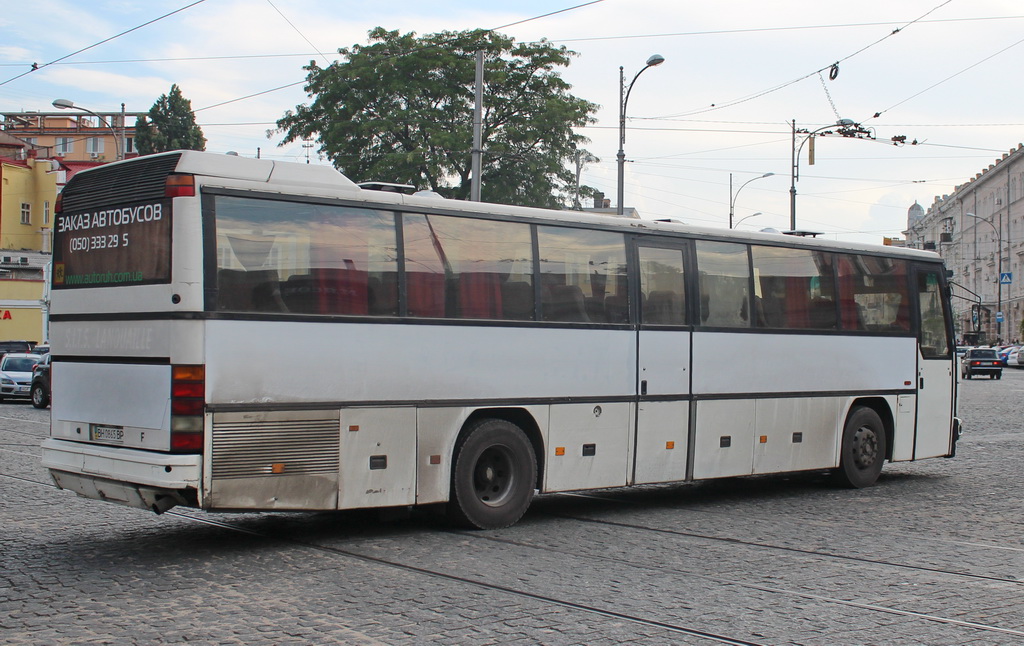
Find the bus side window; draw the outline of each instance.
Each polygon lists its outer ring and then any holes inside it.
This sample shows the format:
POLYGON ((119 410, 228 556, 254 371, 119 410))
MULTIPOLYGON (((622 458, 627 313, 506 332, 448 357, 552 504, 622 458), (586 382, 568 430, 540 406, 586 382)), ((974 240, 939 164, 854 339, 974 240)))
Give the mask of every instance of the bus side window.
POLYGON ((812 250, 756 245, 751 248, 755 280, 755 304, 758 308, 755 323, 760 327, 790 329, 832 330, 837 328, 837 321, 833 267, 833 258, 831 254, 812 250))
POLYGON ((533 269, 531 232, 528 224, 462 217, 408 214, 403 216, 409 316, 496 320, 533 320, 533 269))
POLYGON ((678 248, 661 248, 640 245, 638 249, 640 276, 642 313, 642 323, 646 325, 685 325, 685 269, 683 251, 678 248))
POLYGON ((951 344, 948 331, 947 316, 939 274, 935 271, 918 271, 916 287, 918 294, 920 319, 918 323, 922 356, 926 358, 945 358, 949 356, 951 344))
POLYGON ((750 327, 749 296, 750 269, 748 260, 747 245, 734 243, 714 242, 698 240, 696 244, 697 265, 700 273, 701 324, 711 327, 750 327))
POLYGON ((861 330, 880 333, 905 332, 911 330, 909 294, 907 286, 908 268, 905 260, 865 255, 840 254, 838 263, 841 318, 844 330, 861 330))
POLYGON ((628 320, 628 283, 626 272, 625 238, 622 234, 582 229, 540 226, 538 230, 542 316, 545 321, 562 322, 620 323, 628 320))

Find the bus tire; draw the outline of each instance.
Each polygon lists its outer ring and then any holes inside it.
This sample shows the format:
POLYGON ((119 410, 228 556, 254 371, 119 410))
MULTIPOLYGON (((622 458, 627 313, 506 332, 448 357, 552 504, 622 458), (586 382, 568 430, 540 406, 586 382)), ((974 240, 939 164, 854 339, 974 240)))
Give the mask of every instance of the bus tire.
POLYGON ((460 525, 477 529, 497 529, 510 526, 520 519, 531 503, 536 483, 537 463, 533 447, 523 430, 509 421, 501 419, 482 419, 473 422, 459 442, 454 458, 448 511, 449 517, 460 525))
POLYGON ((875 483, 881 471, 886 455, 886 437, 884 424, 878 414, 871 408, 860 406, 852 409, 845 424, 842 439, 840 462, 839 467, 833 471, 834 480, 844 486, 854 488, 868 487, 875 483))

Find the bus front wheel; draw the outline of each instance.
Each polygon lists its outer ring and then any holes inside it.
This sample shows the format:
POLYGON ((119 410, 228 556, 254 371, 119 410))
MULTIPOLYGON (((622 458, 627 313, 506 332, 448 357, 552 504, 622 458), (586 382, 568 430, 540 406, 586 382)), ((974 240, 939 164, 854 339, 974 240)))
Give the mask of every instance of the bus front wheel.
POLYGON ((880 417, 873 409, 866 407, 856 407, 848 416, 843 432, 839 467, 833 472, 834 478, 841 485, 854 488, 868 487, 875 483, 881 471, 886 453, 886 438, 884 425, 880 417))
POLYGON ((472 423, 461 439, 455 454, 448 511, 450 518, 464 526, 480 529, 497 529, 510 526, 520 519, 531 503, 536 481, 537 463, 533 447, 523 430, 509 421, 500 419, 483 419, 472 423))

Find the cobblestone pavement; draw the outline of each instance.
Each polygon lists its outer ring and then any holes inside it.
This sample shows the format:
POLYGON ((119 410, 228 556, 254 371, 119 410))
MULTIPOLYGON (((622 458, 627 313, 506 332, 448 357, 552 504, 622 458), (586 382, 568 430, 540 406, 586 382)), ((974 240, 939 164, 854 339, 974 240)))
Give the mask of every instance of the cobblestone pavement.
POLYGON ((1024 371, 1008 370, 1001 381, 974 380, 961 384, 961 415, 967 428, 956 459, 887 465, 878 486, 856 491, 833 488, 818 475, 743 479, 539 498, 518 526, 495 532, 460 532, 427 514, 387 520, 370 513, 312 514, 211 514, 178 508, 163 516, 82 499, 51 487, 39 463, 39 442, 47 433, 47 413, 19 403, 0 404, 0 642, 7 644, 622 644, 709 644, 711 634, 753 644, 1024 644, 1024 494, 1020 466, 1024 461, 1024 371))

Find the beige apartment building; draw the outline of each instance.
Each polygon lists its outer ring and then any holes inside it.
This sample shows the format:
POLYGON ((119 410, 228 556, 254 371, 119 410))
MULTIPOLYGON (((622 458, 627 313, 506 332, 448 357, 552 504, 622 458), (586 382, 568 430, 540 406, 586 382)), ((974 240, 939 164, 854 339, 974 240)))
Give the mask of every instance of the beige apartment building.
POLYGON ((936 251, 944 258, 954 284, 953 304, 957 337, 968 344, 1022 341, 1021 323, 1024 318, 1024 183, 1024 143, 1019 145, 955 189, 952 194, 937 196, 927 209, 915 204, 908 213, 908 229, 904 232, 908 246, 936 251))
POLYGON ((70 161, 110 162, 138 155, 134 145, 136 119, 148 113, 116 111, 86 112, 76 108, 57 112, 10 112, 0 113, 0 131, 26 143, 26 152, 34 150, 37 158, 59 158, 70 161))

